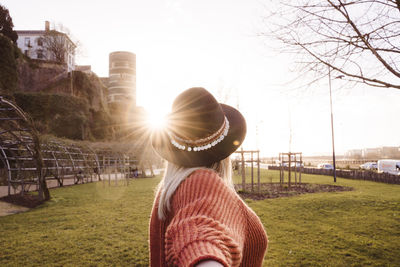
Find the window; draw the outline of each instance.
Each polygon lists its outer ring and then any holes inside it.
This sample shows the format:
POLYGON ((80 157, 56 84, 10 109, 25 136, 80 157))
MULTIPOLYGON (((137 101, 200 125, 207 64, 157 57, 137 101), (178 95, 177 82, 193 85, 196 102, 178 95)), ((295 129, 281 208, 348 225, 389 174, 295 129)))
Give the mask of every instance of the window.
POLYGON ((113 68, 116 67, 114 68, 121 67, 129 67, 129 66, 128 62, 124 61, 115 61, 117 62, 112 62, 112 66, 113 68))
POLYGON ((25 37, 25 46, 26 46, 30 47, 30 37, 25 37))
POLYGON ((38 46, 43 46, 43 39, 40 37, 36 39, 37 41, 38 46))
POLYGON ((37 58, 39 59, 43 59, 44 58, 43 54, 43 50, 37 50, 37 58))

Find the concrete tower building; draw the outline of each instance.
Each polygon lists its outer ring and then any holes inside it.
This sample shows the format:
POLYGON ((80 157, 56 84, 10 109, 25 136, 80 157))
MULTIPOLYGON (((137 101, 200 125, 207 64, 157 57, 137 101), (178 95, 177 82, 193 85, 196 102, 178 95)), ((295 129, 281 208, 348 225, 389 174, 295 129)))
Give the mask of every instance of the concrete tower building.
POLYGON ((109 70, 108 89, 108 93, 107 100, 108 104, 116 107, 120 106, 123 107, 128 104, 132 106, 132 107, 136 107, 136 56, 134 53, 123 51, 117 51, 109 54, 109 70))

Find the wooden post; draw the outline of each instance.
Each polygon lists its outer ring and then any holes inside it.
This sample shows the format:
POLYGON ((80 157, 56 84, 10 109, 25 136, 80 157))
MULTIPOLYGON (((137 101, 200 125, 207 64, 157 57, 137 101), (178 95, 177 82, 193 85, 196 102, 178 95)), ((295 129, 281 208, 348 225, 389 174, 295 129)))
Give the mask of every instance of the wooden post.
POLYGON ((114 173, 115 172, 114 176, 115 178, 115 184, 117 187, 118 183, 118 168, 119 158, 116 158, 114 162, 115 169, 114 173))
POLYGON ((297 167, 298 169, 297 165, 298 161, 297 163, 297 153, 294 154, 295 158, 294 157, 295 161, 295 184, 297 187, 297 167))
POLYGON ((282 176, 283 170, 283 164, 282 155, 280 152, 279 154, 280 170, 280 184, 282 187, 283 181, 283 174, 282 176))
POLYGON ((282 181, 281 176, 281 172, 282 166, 281 168, 282 164, 280 156, 280 152, 279 154, 279 164, 280 164, 279 168, 280 166, 279 170, 279 174, 280 174, 279 178, 280 178, 279 182, 281 183, 281 179, 282 181))
POLYGON ((245 181, 245 168, 244 153, 242 148, 241 152, 242 168, 242 189, 244 192, 246 188, 245 187, 246 182, 245 181))
POLYGON ((123 177, 123 181, 124 185, 127 184, 126 168, 126 158, 124 153, 123 155, 123 164, 122 169, 123 177))
POLYGON ((254 191, 254 183, 253 168, 253 151, 251 151, 251 190, 253 194, 254 191))
MULTIPOLYGON (((103 163, 101 167, 102 170, 101 171, 99 167, 99 178, 101 174, 103 174, 101 173, 106 174, 106 170, 105 166, 106 166, 105 156, 103 154, 102 157, 102 161, 103 163)), ((103 187, 105 187, 105 180, 106 180, 104 176, 102 180, 103 184, 103 187)))
POLYGON ((299 183, 301 186, 301 176, 304 166, 303 168, 302 153, 300 153, 300 166, 301 170, 300 168, 299 179, 299 183))
POLYGON ((108 159, 108 173, 109 183, 108 183, 110 187, 111 183, 111 161, 109 156, 108 159))
POLYGON ((288 155, 289 159, 288 168, 288 187, 290 190, 291 186, 291 154, 289 151, 288 155))
POLYGON ((281 167, 282 165, 281 170, 281 176, 282 174, 281 181, 281 186, 283 186, 284 182, 284 156, 282 153, 281 158, 282 156, 281 167))
POLYGON ((260 193, 260 162, 259 151, 257 151, 257 161, 258 169, 257 173, 258 185, 258 193, 260 193))
POLYGON ((129 183, 131 172, 130 163, 130 159, 128 156, 127 163, 128 161, 127 172, 128 172, 127 179, 127 185, 128 187, 129 183))
POLYGON ((130 159, 128 155, 126 164, 126 178, 127 186, 129 185, 130 173, 130 159))

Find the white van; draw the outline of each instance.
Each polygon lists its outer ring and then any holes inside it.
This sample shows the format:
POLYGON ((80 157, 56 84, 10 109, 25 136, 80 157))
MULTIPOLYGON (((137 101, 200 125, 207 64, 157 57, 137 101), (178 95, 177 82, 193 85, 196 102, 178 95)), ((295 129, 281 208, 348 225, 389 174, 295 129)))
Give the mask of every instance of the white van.
POLYGON ((378 172, 382 172, 396 175, 400 175, 400 160, 387 159, 384 160, 378 160, 378 172))

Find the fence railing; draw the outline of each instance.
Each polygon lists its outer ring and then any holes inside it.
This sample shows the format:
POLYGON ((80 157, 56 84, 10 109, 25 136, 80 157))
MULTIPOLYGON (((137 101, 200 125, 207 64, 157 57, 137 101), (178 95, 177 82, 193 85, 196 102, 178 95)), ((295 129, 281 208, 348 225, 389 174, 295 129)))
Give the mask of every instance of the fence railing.
MULTIPOLYGON (((336 172, 337 177, 360 180, 379 182, 391 184, 400 184, 400 175, 396 175, 385 173, 380 173, 372 171, 362 170, 347 170, 337 169, 336 172)), ((308 168, 300 167, 302 168, 301 172, 306 174, 327 175, 333 175, 333 170, 320 169, 316 168, 308 168)), ((280 170, 281 166, 269 166, 269 170, 280 170)), ((283 167, 286 172, 289 167, 283 167)))

